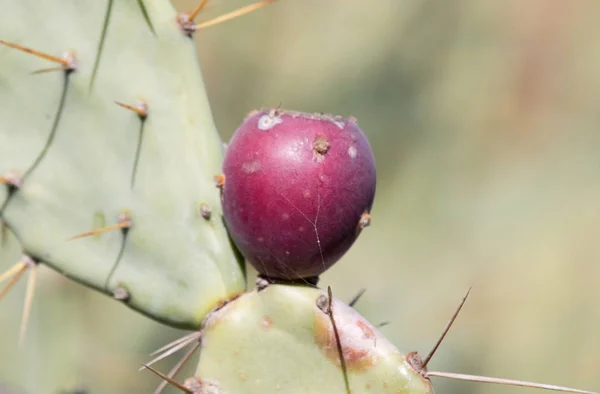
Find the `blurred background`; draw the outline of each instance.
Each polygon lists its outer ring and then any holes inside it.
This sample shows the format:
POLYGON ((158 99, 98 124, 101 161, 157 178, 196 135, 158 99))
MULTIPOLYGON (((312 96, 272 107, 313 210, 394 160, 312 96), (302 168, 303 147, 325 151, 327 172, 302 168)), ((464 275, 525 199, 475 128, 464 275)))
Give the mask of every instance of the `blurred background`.
MULTIPOLYGON (((391 322, 380 330, 403 351, 428 352, 469 286, 474 286, 469 301, 432 362, 429 369, 538 381, 600 391, 600 44, 600 2, 589 0, 462 0, 444 1, 422 0, 282 0, 255 13, 197 33, 195 38, 216 122, 224 140, 228 140, 248 110, 265 106, 356 116, 372 144, 378 163, 378 188, 371 224, 345 258, 323 276, 321 286, 331 285, 336 297, 349 301, 361 287, 368 289, 356 308, 374 323, 391 322)), ((91 394, 151 392, 160 380, 148 372, 135 372, 151 351, 185 334, 149 320, 102 295, 71 282, 42 266, 26 346, 16 348, 25 283, 21 283, 0 303, 0 381, 16 393, 64 393, 80 388, 91 394)), ((437 394, 498 393, 524 393, 532 390, 434 379, 437 394)), ((206 20, 247 4, 248 0, 212 0, 200 19, 206 20)), ((196 1, 174 0, 178 10, 192 9, 196 1)), ((157 364, 165 372, 178 360, 178 356, 157 364)), ((180 375, 180 381, 193 373, 195 360, 180 375)))

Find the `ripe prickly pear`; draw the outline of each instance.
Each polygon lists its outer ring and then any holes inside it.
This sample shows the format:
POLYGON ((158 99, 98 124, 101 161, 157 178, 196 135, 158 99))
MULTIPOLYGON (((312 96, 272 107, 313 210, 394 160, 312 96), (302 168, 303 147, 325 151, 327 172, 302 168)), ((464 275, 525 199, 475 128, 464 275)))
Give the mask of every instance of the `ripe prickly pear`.
POLYGON ((265 277, 281 279, 294 279, 318 276, 338 260, 352 245, 363 227, 369 224, 369 214, 375 194, 376 180, 375 162, 370 145, 354 119, 322 114, 311 114, 274 109, 255 112, 249 115, 235 133, 228 147, 224 162, 225 182, 223 192, 224 217, 233 240, 250 263, 265 277))

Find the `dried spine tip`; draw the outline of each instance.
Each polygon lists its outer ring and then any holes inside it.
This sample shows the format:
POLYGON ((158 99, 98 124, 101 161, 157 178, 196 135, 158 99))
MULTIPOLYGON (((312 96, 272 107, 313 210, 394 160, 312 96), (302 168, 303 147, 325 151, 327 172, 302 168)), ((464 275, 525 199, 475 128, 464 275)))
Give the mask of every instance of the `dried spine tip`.
POLYGON ((368 213, 363 213, 359 221, 359 228, 362 229, 368 227, 371 223, 372 216, 368 213))
POLYGON ((36 50, 16 44, 12 43, 2 40, 0 40, 0 44, 16 49, 53 62, 58 63, 61 65, 60 69, 67 71, 75 71, 77 67, 77 61, 75 55, 71 52, 65 52, 62 57, 58 57, 36 50))
POLYGON ((193 391, 159 371, 146 364, 142 364, 144 368, 149 370, 171 385, 177 388, 186 393, 191 394, 198 394, 193 391))
MULTIPOLYGON (((425 359, 424 359, 419 367, 422 370, 426 372, 427 365, 435 353, 455 321, 463 307, 471 291, 471 286, 463 297, 460 303, 456 309, 454 313, 446 325, 436 343, 430 352, 425 359)), ((418 357, 417 360, 420 361, 420 357, 418 357)))
POLYGON ((145 101, 141 100, 134 105, 125 104, 117 101, 115 101, 116 104, 126 109, 136 113, 140 118, 145 119, 148 115, 148 105, 145 101))

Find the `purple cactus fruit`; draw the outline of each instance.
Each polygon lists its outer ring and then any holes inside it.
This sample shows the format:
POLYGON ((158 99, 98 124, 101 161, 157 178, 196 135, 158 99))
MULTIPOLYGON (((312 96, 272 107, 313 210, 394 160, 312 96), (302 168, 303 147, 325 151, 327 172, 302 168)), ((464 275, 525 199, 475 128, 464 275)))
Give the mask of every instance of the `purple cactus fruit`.
POLYGON ((232 239, 245 257, 262 275, 270 278, 288 280, 316 277, 333 265, 352 245, 362 229, 368 225, 376 187, 376 173, 374 157, 369 143, 353 118, 347 119, 337 116, 270 109, 251 113, 236 131, 226 151, 224 163, 224 183, 222 191, 224 218, 232 239))

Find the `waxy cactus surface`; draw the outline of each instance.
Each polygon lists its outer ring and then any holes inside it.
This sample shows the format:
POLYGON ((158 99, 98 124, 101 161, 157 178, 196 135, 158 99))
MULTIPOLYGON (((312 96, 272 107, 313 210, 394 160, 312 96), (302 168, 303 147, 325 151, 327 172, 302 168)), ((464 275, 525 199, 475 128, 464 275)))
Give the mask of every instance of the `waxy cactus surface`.
POLYGON ((389 393, 432 394, 433 390, 430 382, 414 370, 403 355, 373 326, 353 309, 333 297, 331 305, 344 360, 342 366, 335 333, 327 309, 329 305, 327 292, 305 286, 271 285, 264 289, 245 294, 209 317, 203 330, 202 348, 196 376, 225 393, 313 393, 348 394, 348 387, 352 393, 389 393))
POLYGON ((19 244, 23 254, 78 281, 117 298, 150 317, 177 327, 197 328, 207 312, 220 300, 227 299, 245 288, 245 275, 222 223, 219 196, 212 177, 221 170, 222 146, 213 122, 192 40, 182 31, 171 3, 165 0, 63 1, 1 0, 0 9, 0 73, 0 175, 6 179, 0 190, 2 238, 0 263, 3 271, 21 259, 7 243, 19 244), (61 64, 7 46, 12 43, 66 60, 61 64), (111 226, 122 228, 70 241, 72 236, 111 226))

